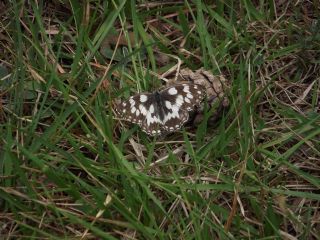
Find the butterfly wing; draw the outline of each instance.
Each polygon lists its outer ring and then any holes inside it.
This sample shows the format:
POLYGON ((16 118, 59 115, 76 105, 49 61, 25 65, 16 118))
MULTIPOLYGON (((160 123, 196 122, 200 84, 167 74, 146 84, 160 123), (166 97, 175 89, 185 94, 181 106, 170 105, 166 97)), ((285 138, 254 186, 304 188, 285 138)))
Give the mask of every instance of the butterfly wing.
POLYGON ((157 135, 161 133, 161 127, 160 127, 162 123, 161 121, 154 113, 148 112, 148 113, 145 119, 142 123, 141 125, 141 129, 146 133, 150 135, 157 135))
POLYGON ((116 113, 120 116, 125 120, 139 125, 143 131, 150 135, 155 135, 161 132, 158 130, 160 129, 159 125, 161 122, 157 113, 157 108, 156 103, 154 99, 154 94, 148 93, 144 93, 142 94, 138 94, 129 98, 128 100, 123 101, 116 106, 116 113))
MULTIPOLYGON (((205 89, 202 85, 196 84, 186 83, 184 84, 177 85, 175 86, 169 87, 160 92, 162 93, 161 94, 163 101, 169 101, 172 106, 175 107, 189 111, 193 110, 193 109, 195 105, 199 105, 205 96, 205 89)), ((170 106, 167 102, 166 106, 170 106)))
POLYGON ((166 115, 164 120, 162 126, 163 129, 168 132, 172 132, 180 129, 183 125, 188 119, 189 118, 189 114, 188 111, 180 109, 178 109, 176 114, 174 113, 172 113, 168 115, 166 115))
POLYGON ((167 88, 160 92, 161 96, 162 103, 161 105, 163 109, 164 115, 162 122, 162 127, 167 131, 174 131, 180 129, 183 124, 188 120, 189 116, 188 111, 191 111, 194 107, 196 105, 200 104, 205 95, 205 90, 203 86, 196 84, 182 84, 167 88))
POLYGON ((147 100, 150 94, 138 94, 134 96, 132 96, 126 100, 122 101, 118 104, 117 105, 115 109, 118 116, 122 117, 125 120, 134 123, 138 124, 142 124, 146 115, 146 113, 144 114, 139 108, 139 106, 141 102, 141 97, 143 101, 146 98, 140 96, 146 96, 147 100))

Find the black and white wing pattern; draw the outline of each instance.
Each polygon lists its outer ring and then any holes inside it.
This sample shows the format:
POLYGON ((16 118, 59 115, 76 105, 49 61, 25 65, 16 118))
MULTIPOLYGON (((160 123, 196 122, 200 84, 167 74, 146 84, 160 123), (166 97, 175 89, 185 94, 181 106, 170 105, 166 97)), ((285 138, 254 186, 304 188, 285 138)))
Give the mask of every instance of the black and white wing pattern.
POLYGON ((163 129, 170 132, 175 131, 181 128, 184 123, 188 120, 189 116, 189 111, 193 110, 195 105, 199 105, 205 95, 205 90, 203 86, 198 84, 182 84, 167 88, 160 92, 161 97, 163 104, 164 102, 164 107, 165 113, 163 118, 161 118, 163 123, 163 129))
POLYGON ((132 96, 127 100, 123 101, 117 105, 116 110, 117 114, 119 115, 127 121, 137 124, 141 127, 143 131, 150 135, 155 135, 161 133, 161 121, 158 117, 158 115, 156 111, 157 105, 154 98, 154 94, 150 93, 143 93, 132 96))
POLYGON ((161 91, 157 91, 153 93, 144 93, 133 96, 117 105, 116 110, 117 114, 126 120, 130 122, 138 124, 142 129, 145 132, 150 135, 157 135, 164 131, 169 132, 175 131, 181 128, 184 123, 189 119, 189 111, 193 110, 194 106, 199 104, 205 96, 205 90, 203 86, 196 84, 187 83, 168 87, 161 91))

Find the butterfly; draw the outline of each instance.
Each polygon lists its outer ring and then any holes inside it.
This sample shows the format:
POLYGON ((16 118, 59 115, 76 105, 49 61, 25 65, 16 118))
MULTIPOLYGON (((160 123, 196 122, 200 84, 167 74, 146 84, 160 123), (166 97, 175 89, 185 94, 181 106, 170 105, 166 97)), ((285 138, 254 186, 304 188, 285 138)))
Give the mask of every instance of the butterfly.
POLYGON ((132 96, 128 99, 120 102, 115 109, 117 114, 121 116, 125 120, 139 125, 143 131, 150 135, 157 135, 163 132, 171 132, 179 130, 189 117, 189 111, 193 110, 195 105, 199 105, 202 100, 205 96, 205 89, 202 85, 196 84, 186 83, 184 84, 174 85, 166 88, 160 91, 159 90, 152 93, 143 93, 132 96))

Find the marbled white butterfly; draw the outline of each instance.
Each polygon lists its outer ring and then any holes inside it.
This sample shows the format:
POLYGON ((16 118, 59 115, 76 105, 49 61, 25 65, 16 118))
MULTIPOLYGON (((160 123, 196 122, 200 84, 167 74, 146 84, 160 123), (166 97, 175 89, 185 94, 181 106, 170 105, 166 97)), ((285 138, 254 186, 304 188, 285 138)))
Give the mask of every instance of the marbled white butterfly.
POLYGON ((132 96, 127 100, 123 101, 117 105, 116 112, 127 121, 138 124, 142 129, 145 132, 150 135, 156 135, 162 133, 163 131, 170 132, 180 129, 184 123, 188 120, 189 116, 188 110, 189 111, 193 110, 193 107, 201 102, 205 95, 205 91, 204 87, 198 84, 193 84, 188 83, 184 84, 176 85, 168 87, 163 90, 150 93, 143 93, 132 96))

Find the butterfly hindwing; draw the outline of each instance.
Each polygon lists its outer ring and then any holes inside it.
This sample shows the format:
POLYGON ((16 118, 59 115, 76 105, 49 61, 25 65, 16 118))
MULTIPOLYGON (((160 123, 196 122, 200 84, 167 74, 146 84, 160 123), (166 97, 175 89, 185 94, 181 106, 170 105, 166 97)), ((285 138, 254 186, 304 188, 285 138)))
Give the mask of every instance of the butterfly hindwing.
POLYGON ((165 123, 162 125, 164 130, 168 132, 172 132, 180 129, 184 123, 188 120, 189 116, 189 115, 188 111, 181 109, 179 109, 177 113, 177 114, 174 115, 174 117, 166 117, 163 123, 165 123))
POLYGON ((150 135, 156 135, 161 133, 161 123, 159 119, 155 117, 151 117, 151 115, 150 113, 142 123, 141 128, 144 132, 150 135))

